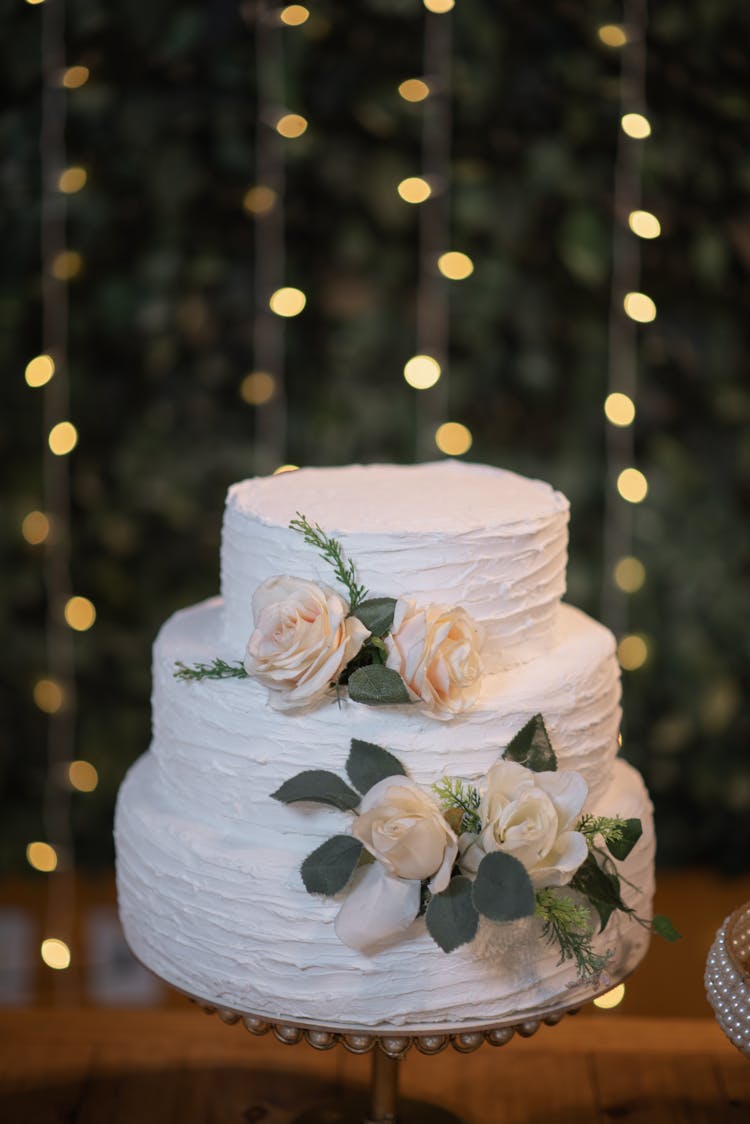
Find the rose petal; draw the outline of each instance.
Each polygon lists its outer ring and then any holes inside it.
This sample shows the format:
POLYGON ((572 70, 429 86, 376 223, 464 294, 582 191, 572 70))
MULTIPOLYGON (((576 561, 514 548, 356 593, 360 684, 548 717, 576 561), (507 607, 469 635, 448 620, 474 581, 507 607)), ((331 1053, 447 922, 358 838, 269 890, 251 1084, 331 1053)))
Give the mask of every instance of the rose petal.
POLYGON ((348 892, 335 921, 335 931, 340 940, 349 947, 362 951, 366 951, 383 940, 406 930, 416 918, 420 905, 420 880, 408 880, 392 877, 379 862, 375 862, 364 868, 356 877, 354 885, 348 892))
POLYGON ((545 864, 529 872, 534 888, 566 885, 588 856, 588 848, 584 836, 578 832, 564 832, 559 837, 546 859, 545 864))
POLYGON ((547 792, 556 807, 559 818, 559 826, 561 831, 566 831, 579 815, 588 794, 588 786, 583 776, 577 772, 567 771, 544 771, 536 774, 536 783, 547 792))

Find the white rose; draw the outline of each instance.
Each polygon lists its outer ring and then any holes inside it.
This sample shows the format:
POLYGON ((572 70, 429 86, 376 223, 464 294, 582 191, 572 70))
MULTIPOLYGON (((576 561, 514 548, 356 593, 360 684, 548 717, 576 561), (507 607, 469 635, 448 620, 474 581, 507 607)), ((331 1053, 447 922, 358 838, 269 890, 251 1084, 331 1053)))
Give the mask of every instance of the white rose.
POLYGON ((283 710, 308 705, 323 696, 340 673, 357 654, 370 633, 357 618, 348 616, 349 608, 345 600, 329 587, 293 577, 280 576, 268 579, 259 586, 253 597, 254 630, 248 642, 244 665, 246 672, 269 687, 271 706, 283 710))
POLYGON ((402 598, 397 601, 391 632, 385 637, 387 655, 386 666, 398 672, 405 684, 412 700, 424 702, 437 717, 448 719, 472 706, 480 693, 482 668, 479 652, 483 639, 482 628, 461 608, 453 608, 432 604, 420 609, 412 601, 402 598))
POLYGON ((335 930, 340 940, 351 948, 364 952, 409 927, 419 913, 422 880, 430 878, 429 889, 436 894, 447 888, 458 849, 457 839, 436 803, 409 778, 394 775, 374 785, 363 798, 360 813, 353 827, 353 834, 378 861, 358 870, 353 887, 348 892, 336 919, 335 930))
POLYGON ((467 833, 461 837, 461 867, 467 874, 475 874, 484 855, 496 851, 511 854, 524 865, 535 888, 566 885, 587 857, 588 850, 584 835, 571 829, 581 811, 588 792, 586 781, 580 774, 571 771, 535 772, 515 762, 502 760, 493 766, 487 775, 487 789, 482 798, 478 813, 484 828, 479 835, 467 833))

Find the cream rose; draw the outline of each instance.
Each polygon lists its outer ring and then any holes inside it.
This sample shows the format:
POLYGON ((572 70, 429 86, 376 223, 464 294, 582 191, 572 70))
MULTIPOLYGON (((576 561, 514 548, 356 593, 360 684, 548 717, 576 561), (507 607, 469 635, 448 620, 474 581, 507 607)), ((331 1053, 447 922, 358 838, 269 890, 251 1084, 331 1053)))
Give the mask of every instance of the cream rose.
POLYGON ((412 700, 424 702, 436 717, 448 719, 472 706, 480 693, 482 668, 479 652, 483 639, 482 628, 461 608, 451 608, 433 604, 418 609, 413 601, 401 598, 397 601, 392 629, 385 639, 387 653, 386 666, 398 672, 404 682, 412 700))
POLYGON ((372 787, 363 798, 352 833, 378 861, 360 870, 336 918, 335 927, 339 939, 350 947, 365 951, 406 928, 414 921, 419 912, 422 880, 430 879, 429 888, 435 894, 447 888, 458 850, 458 841, 435 801, 410 779, 397 775, 384 779, 372 787))
POLYGON ((500 761, 489 769, 486 791, 480 803, 479 814, 484 829, 478 834, 465 833, 460 839, 461 867, 467 874, 475 874, 486 853, 501 851, 512 855, 524 865, 535 888, 566 885, 587 857, 588 850, 584 835, 571 829, 583 806, 589 789, 582 775, 572 771, 535 772, 515 762, 500 761))
POLYGON ((306 706, 323 696, 343 669, 357 654, 370 633, 357 618, 348 616, 349 608, 345 600, 329 587, 293 577, 280 576, 268 579, 259 586, 253 597, 254 630, 248 642, 244 665, 246 672, 268 686, 272 707, 282 710, 306 706))

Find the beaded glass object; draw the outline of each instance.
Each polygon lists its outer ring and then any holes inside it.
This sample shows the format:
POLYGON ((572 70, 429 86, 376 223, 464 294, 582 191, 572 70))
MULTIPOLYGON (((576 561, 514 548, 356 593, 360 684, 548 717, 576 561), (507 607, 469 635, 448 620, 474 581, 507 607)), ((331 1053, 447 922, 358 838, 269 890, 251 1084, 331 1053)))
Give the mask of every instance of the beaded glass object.
POLYGON ((746 1057, 750 1058, 750 902, 747 902, 726 919, 719 931, 709 953, 705 973, 705 983, 708 999, 714 1010, 717 1021, 728 1038, 746 1057))

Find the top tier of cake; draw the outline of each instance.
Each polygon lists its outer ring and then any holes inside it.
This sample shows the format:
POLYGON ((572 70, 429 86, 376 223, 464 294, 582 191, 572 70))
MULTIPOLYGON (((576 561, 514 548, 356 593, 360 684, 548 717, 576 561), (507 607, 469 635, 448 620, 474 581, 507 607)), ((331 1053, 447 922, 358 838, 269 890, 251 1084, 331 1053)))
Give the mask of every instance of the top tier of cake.
POLYGON ((229 489, 223 527, 221 565, 225 641, 233 656, 241 658, 253 628, 252 593, 266 578, 283 574, 336 585, 330 566, 288 525, 298 512, 339 540, 371 596, 410 597, 420 605, 432 602, 465 608, 485 629, 484 664, 489 674, 529 660, 545 651, 554 640, 559 602, 566 588, 568 501, 547 484, 486 466, 445 461, 411 466, 351 466, 343 468, 313 468, 243 481, 229 489))

